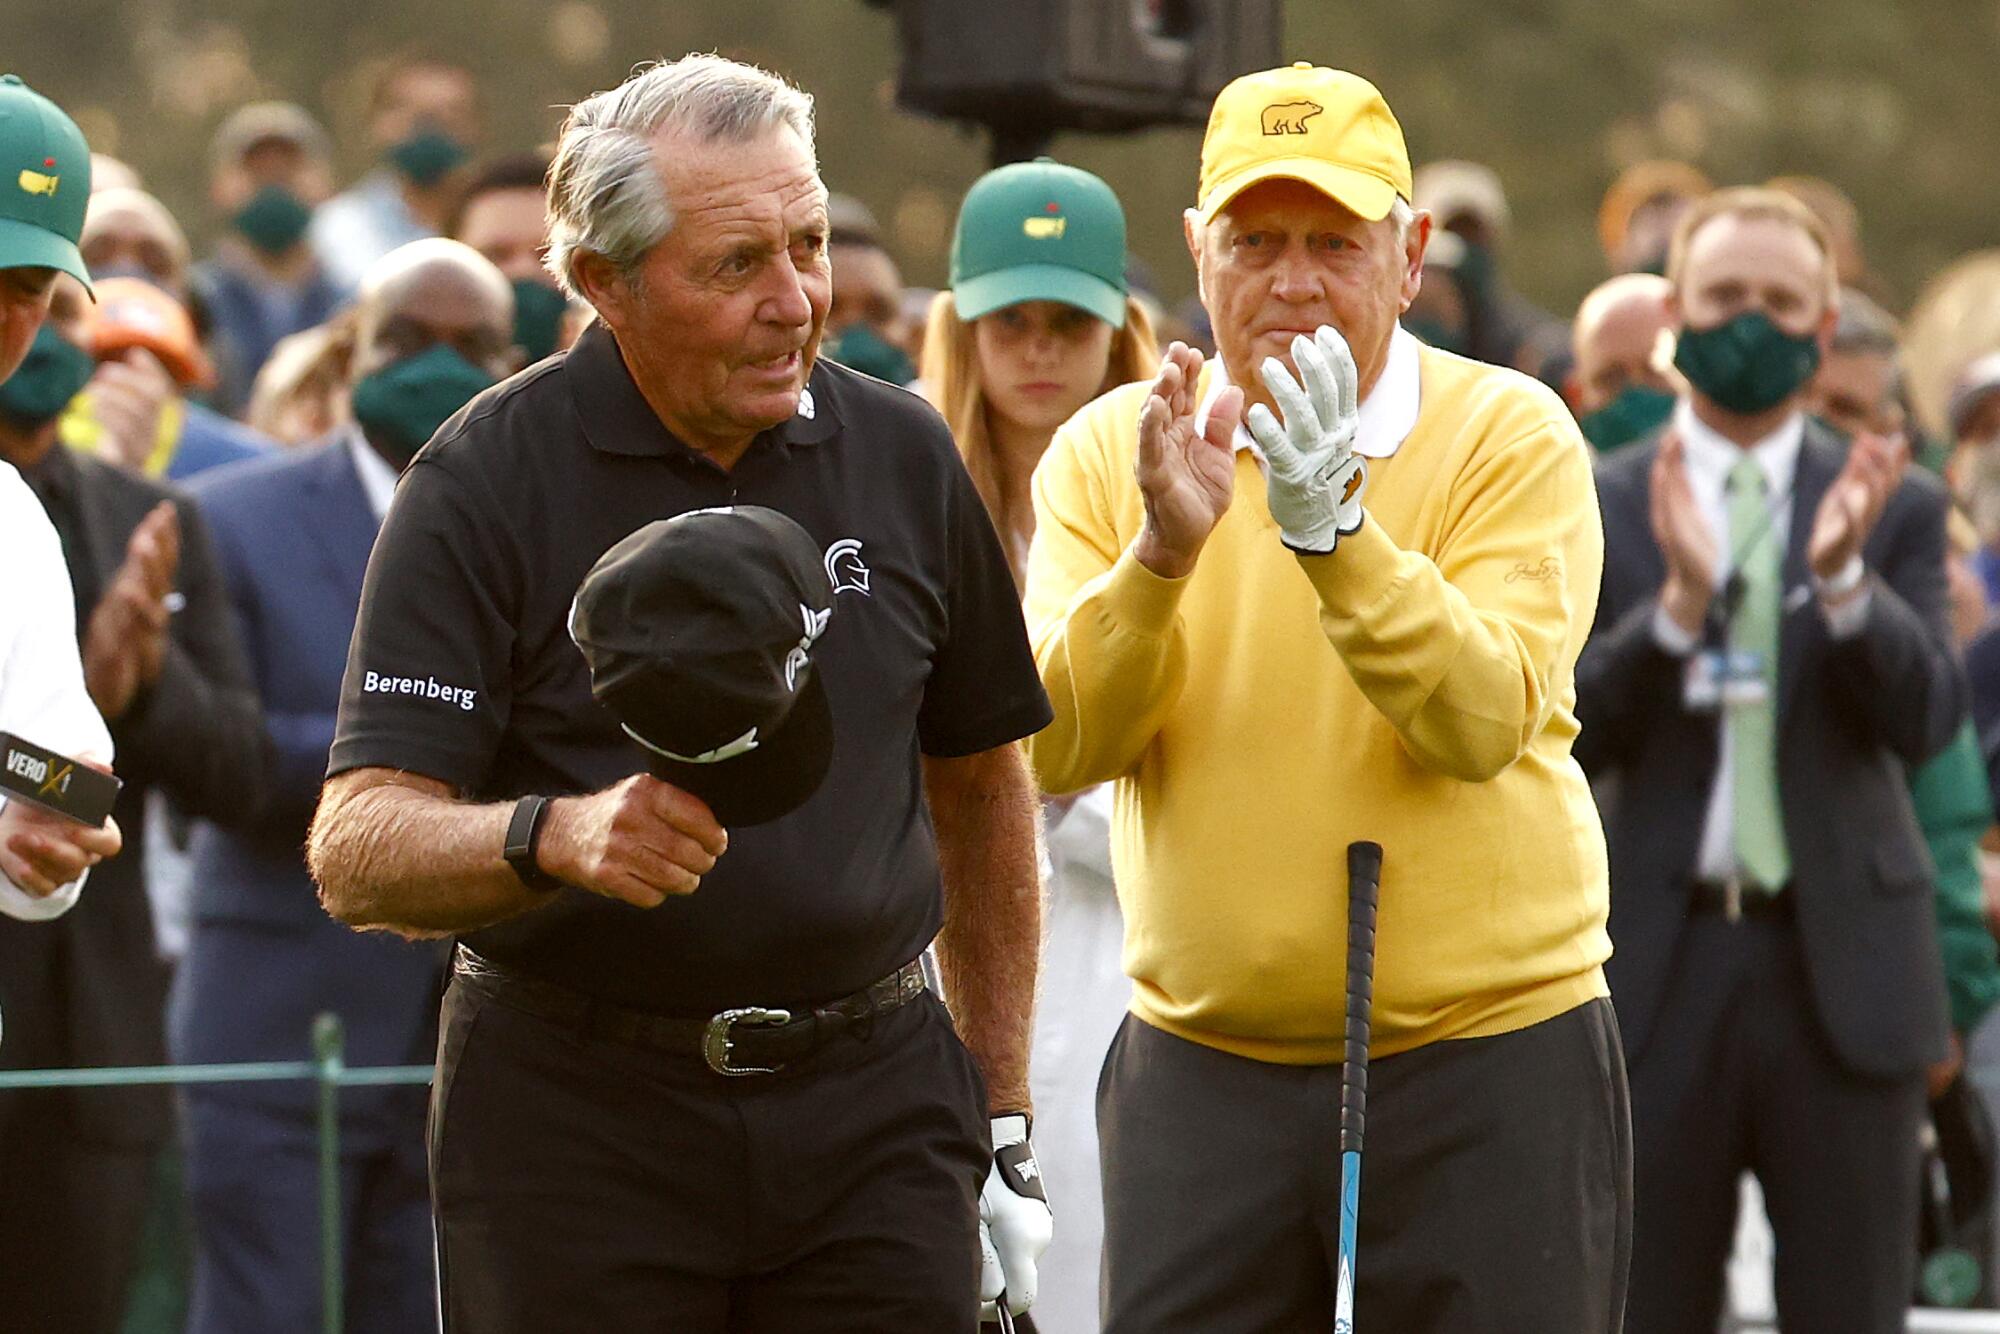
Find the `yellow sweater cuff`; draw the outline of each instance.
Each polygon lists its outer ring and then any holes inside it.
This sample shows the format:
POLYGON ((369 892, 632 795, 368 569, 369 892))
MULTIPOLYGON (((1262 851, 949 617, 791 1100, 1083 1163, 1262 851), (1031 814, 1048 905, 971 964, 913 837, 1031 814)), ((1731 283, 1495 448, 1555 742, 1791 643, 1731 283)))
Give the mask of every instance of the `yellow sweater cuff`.
POLYGON ((1342 537, 1335 552, 1324 555, 1296 553, 1299 564, 1312 583, 1325 610, 1336 617, 1353 617, 1393 593, 1399 583, 1398 558, 1402 552, 1369 515, 1356 532, 1342 537))
POLYGON ((1100 604, 1108 618, 1129 634, 1140 638, 1163 639, 1169 635, 1177 618, 1179 603, 1189 581, 1187 577, 1172 580, 1156 574, 1138 561, 1133 547, 1128 547, 1110 570, 1100 593, 1100 604))

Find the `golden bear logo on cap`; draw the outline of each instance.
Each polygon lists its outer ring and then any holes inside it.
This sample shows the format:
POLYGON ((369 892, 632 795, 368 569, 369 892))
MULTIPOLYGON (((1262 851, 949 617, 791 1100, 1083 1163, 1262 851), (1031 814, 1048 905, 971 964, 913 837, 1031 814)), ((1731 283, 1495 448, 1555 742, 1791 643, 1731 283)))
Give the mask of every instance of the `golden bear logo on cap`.
POLYGON ((1028 238, 1041 240, 1062 238, 1066 228, 1066 219, 1062 217, 1041 217, 1031 216, 1023 220, 1023 232, 1028 238))
POLYGON ((1289 134, 1303 135, 1307 133, 1306 121, 1323 113, 1323 108, 1316 103, 1304 100, 1269 105, 1261 112, 1262 132, 1266 137, 1289 134))
POLYGON ((59 176, 35 171, 31 169, 23 169, 18 175, 18 184, 21 190, 32 195, 55 196, 59 183, 59 176))

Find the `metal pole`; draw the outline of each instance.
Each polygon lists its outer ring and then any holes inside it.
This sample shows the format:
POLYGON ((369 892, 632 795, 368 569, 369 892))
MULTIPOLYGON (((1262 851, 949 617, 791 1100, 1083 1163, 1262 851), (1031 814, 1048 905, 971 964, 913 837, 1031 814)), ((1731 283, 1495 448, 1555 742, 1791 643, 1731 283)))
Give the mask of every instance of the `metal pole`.
POLYGON ((344 1334, 344 1275, 342 1262, 339 1136, 339 1095, 343 1065, 344 1034, 339 1016, 322 1012, 314 1020, 313 1043, 318 1081, 318 1123, 323 1292, 323 1326, 327 1334, 344 1334))

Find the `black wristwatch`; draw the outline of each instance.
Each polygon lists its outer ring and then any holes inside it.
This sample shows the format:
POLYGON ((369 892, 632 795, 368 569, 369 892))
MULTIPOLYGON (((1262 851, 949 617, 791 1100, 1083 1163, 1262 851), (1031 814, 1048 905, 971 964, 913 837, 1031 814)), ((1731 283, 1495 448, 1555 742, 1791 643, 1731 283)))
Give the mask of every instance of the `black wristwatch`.
POLYGON ((550 803, 548 798, 536 794, 520 798, 515 807, 507 831, 503 857, 527 889, 542 892, 553 891, 562 883, 540 867, 535 857, 544 820, 550 803))

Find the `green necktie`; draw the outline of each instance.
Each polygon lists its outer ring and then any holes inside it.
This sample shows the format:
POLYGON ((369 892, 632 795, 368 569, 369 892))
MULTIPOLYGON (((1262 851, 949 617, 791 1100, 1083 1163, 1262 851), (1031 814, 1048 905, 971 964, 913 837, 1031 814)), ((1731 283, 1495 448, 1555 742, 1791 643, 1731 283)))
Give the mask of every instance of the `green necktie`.
POLYGON ((1760 654, 1765 687, 1762 700, 1725 706, 1732 744, 1734 855, 1750 889, 1771 892, 1785 886, 1791 874, 1777 779, 1776 695, 1780 617, 1781 554, 1767 512, 1765 471, 1754 456, 1745 452, 1732 469, 1727 482, 1728 549, 1737 561, 1742 581, 1741 595, 1729 631, 1730 650, 1760 654))

